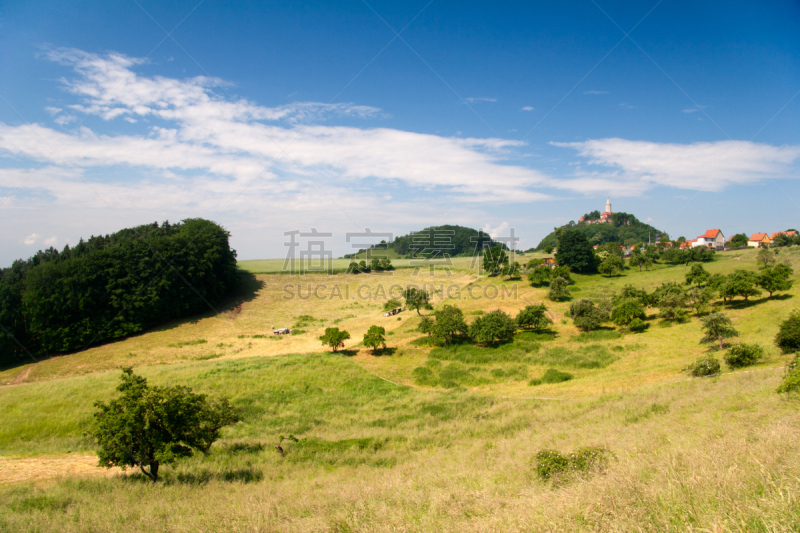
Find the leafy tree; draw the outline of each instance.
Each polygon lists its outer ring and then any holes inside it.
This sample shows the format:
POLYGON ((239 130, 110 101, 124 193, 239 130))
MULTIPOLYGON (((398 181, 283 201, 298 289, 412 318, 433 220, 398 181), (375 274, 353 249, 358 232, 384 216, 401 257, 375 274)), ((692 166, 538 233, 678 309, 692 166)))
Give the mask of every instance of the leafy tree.
POLYGON ((406 302, 406 308, 411 309, 415 309, 421 317, 420 309, 432 310, 433 308, 429 301, 431 296, 428 291, 414 287, 407 287, 403 292, 403 297, 406 302))
POLYGON ((546 254, 550 254, 553 252, 554 248, 553 246, 547 245, 549 246, 545 246, 543 250, 546 254))
POLYGON ((417 326, 417 330, 430 336, 432 335, 433 331, 434 322, 432 318, 428 316, 422 316, 421 323, 417 326))
POLYGON ((638 266, 641 273, 642 267, 646 264, 647 259, 643 253, 639 250, 635 249, 632 253, 631 257, 629 259, 629 266, 638 266))
POLYGON ((729 242, 730 247, 735 248, 741 247, 743 246, 747 246, 749 239, 747 235, 743 233, 741 233, 733 236, 729 242))
POLYGON ((703 287, 695 286, 690 289, 687 294, 688 299, 687 300, 689 306, 695 309, 697 316, 708 309, 709 305, 713 300, 716 294, 716 291, 710 287, 703 287))
POLYGON ((800 311, 794 309, 790 314, 781 324, 775 338, 775 345, 784 353, 800 352, 800 311))
POLYGON ((650 264, 651 265, 657 261, 660 257, 660 253, 658 247, 655 245, 647 245, 644 250, 644 255, 646 260, 648 259, 651 261, 650 264))
POLYGON ((564 266, 568 266, 572 271, 580 273, 590 273, 596 271, 596 263, 593 248, 584 234, 577 229, 571 228, 562 228, 557 231, 558 245, 558 250, 554 257, 558 264, 564 266))
POLYGON ((600 264, 597 268, 598 272, 605 276, 613 276, 620 275, 624 267, 623 260, 618 256, 614 254, 609 254, 600 264))
POLYGON ((757 257, 757 261, 763 264, 762 268, 767 268, 776 262, 774 250, 767 248, 760 248, 757 257))
POLYGON ((562 277, 557 277, 550 283, 548 296, 551 301, 562 301, 570 298, 567 281, 562 277))
POLYGON ((710 275, 706 269, 700 264, 696 264, 691 267, 690 271, 686 275, 686 284, 691 285, 693 284, 701 286, 707 284, 710 279, 710 275))
POLYGON ((627 298, 617 300, 613 303, 611 314, 611 321, 620 326, 629 325, 635 319, 644 320, 646 317, 645 310, 641 302, 638 298, 627 298))
POLYGON ((666 320, 680 321, 686 316, 686 308, 688 301, 688 296, 682 286, 674 282, 669 282, 661 285, 654 291, 653 298, 654 305, 659 308, 659 317, 666 320))
POLYGON ((390 311, 394 309, 402 307, 402 302, 396 299, 390 299, 384 304, 383 309, 385 311, 390 311))
POLYGON ((738 331, 734 328, 730 319, 722 313, 714 312, 700 319, 705 336, 701 339, 700 343, 711 343, 718 342, 719 346, 719 350, 723 350, 723 339, 735 337, 739 335, 738 331))
POLYGON ((756 283, 758 279, 755 273, 744 270, 738 269, 728 275, 725 282, 720 289, 720 294, 725 298, 731 300, 737 296, 743 297, 747 305, 748 298, 752 296, 757 296, 761 294, 760 290, 756 288, 756 283))
POLYGON ((485 250, 483 256, 483 269, 491 276, 499 274, 502 270, 504 265, 508 264, 509 260, 508 255, 502 247, 492 247, 485 250))
POLYGON ((484 315, 478 317, 472 324, 470 328, 470 334, 474 340, 480 344, 489 345, 496 345, 503 342, 507 342, 512 341, 517 328, 516 322, 507 314, 500 310, 496 310, 484 315))
POLYGON ((574 282, 571 277, 571 271, 570 267, 566 266, 557 266, 552 271, 552 278, 561 277, 565 279, 568 284, 573 284, 574 282))
POLYGON ((794 270, 790 267, 784 264, 780 264, 772 268, 766 268, 758 275, 757 284, 762 288, 769 293, 769 297, 772 298, 773 293, 777 291, 786 291, 791 289, 793 282, 789 279, 794 270))
POLYGON ((722 287, 725 283, 727 279, 723 274, 716 273, 710 275, 707 282, 707 286, 717 292, 720 292, 722 287))
POLYGON ((134 374, 131 367, 123 369, 120 385, 116 389, 123 394, 107 403, 96 401, 95 425, 91 431, 100 448, 97 452, 100 466, 137 467, 154 482, 158 480, 159 467, 164 464, 171 464, 181 458, 191 456, 196 451, 206 452, 218 437, 221 429, 239 420, 226 399, 212 400, 201 394, 196 394, 186 387, 149 387, 145 378, 134 374))
POLYGON ((465 321, 462 310, 455 306, 451 305, 445 305, 434 312, 435 321, 431 328, 431 333, 437 344, 448 344, 458 337, 463 337, 468 335, 469 329, 465 321))
POLYGON ((365 347, 372 348, 374 354, 376 353, 379 347, 386 349, 385 334, 385 328, 377 325, 372 325, 364 336, 363 342, 365 347))
POLYGON ((643 289, 636 289, 633 285, 627 284, 621 289, 619 293, 615 294, 612 299, 612 305, 616 303, 619 300, 634 298, 638 300, 643 307, 649 306, 651 301, 650 295, 643 289))
POLYGON ((506 264, 501 271, 503 277, 507 276, 511 279, 519 279, 521 276, 520 271, 521 273, 521 267, 518 261, 511 264, 506 264))
POLYGON ((553 324, 553 322, 547 314, 547 307, 543 304, 537 305, 528 305, 517 315, 516 320, 518 326, 522 329, 529 329, 538 330, 546 328, 549 325, 553 324))
POLYGON ((570 315, 573 319, 573 322, 576 327, 585 331, 590 331, 598 328, 609 319, 609 315, 608 311, 598 306, 590 299, 580 299, 573 302, 570 306, 570 315))
POLYGON ((724 358, 727 365, 732 369, 755 365, 762 360, 764 356, 764 350, 759 344, 746 344, 740 343, 730 347, 727 352, 724 358))
POLYGON ((532 286, 537 287, 545 286, 550 284, 551 280, 552 273, 552 269, 546 266, 537 266, 530 271, 527 276, 532 286))
POLYGON ((324 334, 319 337, 323 345, 327 345, 331 347, 333 352, 337 352, 339 348, 344 346, 344 341, 351 338, 349 332, 342 330, 341 332, 338 327, 327 327, 324 334))
POLYGON ((777 390, 778 393, 787 393, 800 392, 800 356, 795 355, 795 357, 786 364, 786 370, 781 384, 777 390))

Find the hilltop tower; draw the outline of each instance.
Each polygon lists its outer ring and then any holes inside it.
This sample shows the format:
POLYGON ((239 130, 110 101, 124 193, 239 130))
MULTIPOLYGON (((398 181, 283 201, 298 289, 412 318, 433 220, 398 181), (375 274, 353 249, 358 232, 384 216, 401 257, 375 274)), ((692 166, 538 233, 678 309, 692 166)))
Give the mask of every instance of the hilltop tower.
POLYGON ((607 198, 607 200, 604 211, 608 213, 613 213, 612 210, 611 201, 610 203, 610 198, 607 198))

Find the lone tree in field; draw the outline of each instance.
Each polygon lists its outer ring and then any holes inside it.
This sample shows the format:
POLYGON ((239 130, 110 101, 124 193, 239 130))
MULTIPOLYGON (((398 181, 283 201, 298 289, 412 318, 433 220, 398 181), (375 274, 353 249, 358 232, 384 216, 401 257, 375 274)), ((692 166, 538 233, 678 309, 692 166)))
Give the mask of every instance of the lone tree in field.
POLYGON ((323 345, 327 345, 331 347, 333 352, 337 352, 339 348, 344 347, 344 341, 351 338, 349 332, 345 331, 341 331, 336 327, 328 327, 325 331, 324 335, 319 337, 323 345))
POLYGON ((97 451, 100 466, 137 467, 154 482, 158 480, 159 465, 173 463, 183 457, 190 457, 196 450, 206 453, 217 438, 221 429, 238 421, 227 399, 213 400, 202 394, 196 394, 186 387, 149 387, 145 378, 134 374, 131 367, 123 369, 120 385, 116 389, 123 394, 107 404, 100 401, 96 402, 95 424, 92 433, 101 448, 97 451))
POLYGON ((386 349, 385 334, 385 327, 374 325, 369 328, 368 332, 364 334, 363 344, 368 348, 372 348, 373 353, 377 353, 378 348, 382 346, 384 350, 386 349))
POLYGON ((483 258, 483 267, 485 272, 492 276, 499 274, 503 270, 504 266, 508 264, 509 260, 508 256, 503 248, 498 246, 489 248, 484 251, 483 258))
POLYGON ((616 324, 622 326, 627 326, 635 319, 644 320, 646 317, 645 309, 641 302, 638 298, 621 298, 615 300, 612 307, 611 320, 616 324))
POLYGON ((599 273, 605 276, 615 276, 619 275, 623 272, 624 266, 623 260, 617 255, 613 254, 609 254, 600 264, 597 268, 599 273))
POLYGON ((550 284, 548 296, 552 301, 562 301, 570 298, 570 294, 568 288, 568 284, 567 280, 559 276, 554 279, 550 284))
POLYGON ((696 264, 691 267, 690 271, 686 275, 686 285, 694 285, 703 286, 707 284, 710 279, 710 275, 701 264, 696 264))
POLYGON ((538 305, 529 305, 521 311, 516 318, 517 325, 522 329, 527 329, 540 330, 545 328, 549 325, 553 324, 553 322, 547 314, 547 307, 543 304, 538 305))
POLYGON ((770 266, 775 263, 775 251, 768 248, 761 248, 757 255, 757 262, 762 263, 764 268, 768 268, 770 266))
POLYGON ((552 268, 543 265, 534 267, 528 274, 527 277, 533 287, 540 287, 548 285, 551 281, 552 275, 552 268))
POLYGON ((560 265, 569 267, 573 272, 582 273, 591 273, 596 271, 596 262, 593 248, 585 235, 577 229, 569 228, 561 228, 557 231, 558 245, 558 249, 555 255, 556 262, 560 265))
POLYGON ((483 316, 478 317, 472 324, 470 328, 470 334, 477 343, 487 345, 496 345, 503 342, 507 342, 512 341, 517 328, 516 322, 507 314, 500 310, 495 310, 483 316))
POLYGON ((424 309, 429 310, 434 309, 430 303, 430 294, 428 291, 414 287, 407 287, 403 292, 403 297, 406 302, 406 308, 411 309, 415 309, 421 317, 420 309, 424 309))
POLYGON ((726 277, 725 282, 720 289, 720 294, 723 298, 732 300, 737 296, 743 297, 746 305, 749 303, 748 297, 757 296, 762 292, 754 286, 758 280, 757 276, 754 272, 738 269, 726 277))
POLYGON ((574 325, 580 329, 587 332, 598 328, 605 322, 609 320, 609 313, 603 308, 597 305, 590 299, 580 299, 570 303, 570 315, 572 316, 574 325))
POLYGON ((723 339, 735 337, 739 335, 738 331, 734 328, 730 319, 722 313, 714 312, 705 317, 701 318, 702 328, 706 335, 701 339, 701 343, 711 343, 718 342, 719 350, 723 350, 723 339))

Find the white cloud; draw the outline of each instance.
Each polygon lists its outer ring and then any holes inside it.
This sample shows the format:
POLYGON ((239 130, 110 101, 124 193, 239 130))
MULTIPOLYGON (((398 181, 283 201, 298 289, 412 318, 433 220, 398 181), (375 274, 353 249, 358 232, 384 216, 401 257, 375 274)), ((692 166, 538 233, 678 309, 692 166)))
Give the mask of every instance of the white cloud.
POLYGON ((29 235, 22 240, 22 243, 27 246, 31 246, 35 244, 40 237, 38 234, 34 233, 29 235))
POLYGON ((49 107, 45 107, 45 110, 52 115, 56 115, 62 111, 62 108, 47 106, 49 107))
POLYGON ((57 237, 54 236, 44 240, 43 244, 48 247, 56 245, 58 241, 57 237))
POLYGON ((525 111, 528 112, 536 110, 531 106, 525 106, 521 108, 521 111, 525 111))
POLYGON ((600 95, 609 94, 609 92, 608 91, 600 90, 586 90, 588 91, 583 91, 583 94, 590 95, 600 95))
POLYGON ((699 110, 696 108, 689 108, 685 109, 681 112, 689 114, 697 112, 699 110))
POLYGON ((779 147, 745 141, 724 141, 687 144, 659 143, 611 138, 573 143, 551 143, 557 146, 572 148, 592 164, 604 166, 607 170, 579 175, 578 179, 569 180, 563 185, 579 191, 584 187, 597 191, 608 190, 619 196, 617 191, 621 190, 631 194, 640 193, 655 186, 667 186, 690 190, 719 191, 732 185, 752 183, 763 179, 785 177, 791 165, 800 158, 800 146, 783 146, 779 147))
POLYGON ((489 235, 493 238, 503 237, 507 237, 509 233, 509 225, 507 222, 503 222, 494 228, 488 223, 482 228, 483 232, 489 235))
POLYGON ((68 124, 78 119, 76 117, 72 115, 61 115, 54 119, 55 123, 63 126, 68 124))
POLYGON ((464 99, 464 100, 469 103, 486 102, 497 102, 497 98, 485 97, 468 97, 464 99))

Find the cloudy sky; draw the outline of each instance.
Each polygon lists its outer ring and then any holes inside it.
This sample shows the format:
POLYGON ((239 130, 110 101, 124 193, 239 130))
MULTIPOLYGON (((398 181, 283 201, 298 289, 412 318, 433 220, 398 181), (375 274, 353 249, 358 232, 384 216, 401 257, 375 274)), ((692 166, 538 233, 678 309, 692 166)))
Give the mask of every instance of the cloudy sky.
POLYGON ((204 216, 227 227, 241 259, 284 257, 287 231, 332 232, 327 245, 337 256, 348 252, 347 232, 391 232, 397 235, 436 224, 465 224, 501 236, 513 227, 523 249, 534 245, 554 228, 602 206, 609 195, 615 211, 627 211, 674 236, 693 237, 715 226, 728 235, 800 227, 800 4, 794 1, 744 2, 612 2, 608 0, 496 3, 421 1, 267 2, 235 7, 217 1, 163 2, 134 0, 118 2, 17 2, 0 4, 0 267, 50 245, 60 248, 89 236, 149 222, 204 216))

